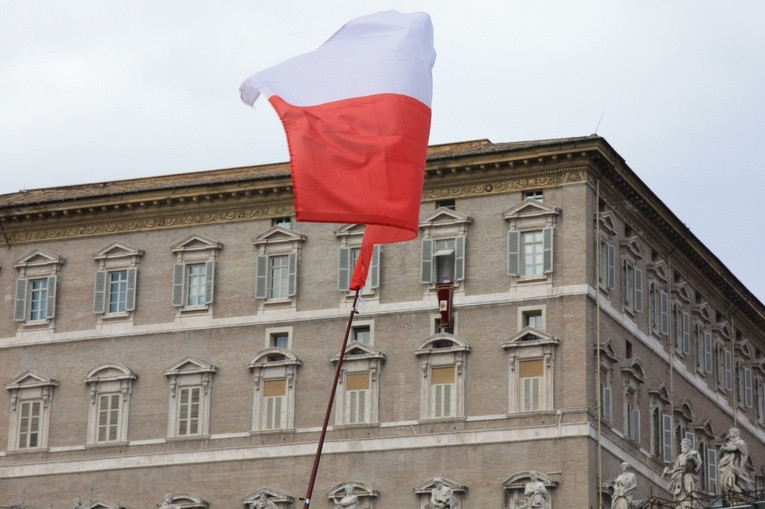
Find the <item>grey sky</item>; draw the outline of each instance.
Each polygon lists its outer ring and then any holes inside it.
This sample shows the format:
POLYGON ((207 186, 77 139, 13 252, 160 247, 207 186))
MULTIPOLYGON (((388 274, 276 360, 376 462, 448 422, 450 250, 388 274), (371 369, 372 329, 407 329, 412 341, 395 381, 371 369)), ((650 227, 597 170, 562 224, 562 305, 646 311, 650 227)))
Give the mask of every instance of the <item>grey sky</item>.
POLYGON ((294 55, 314 49, 351 18, 379 10, 428 11, 433 19, 438 59, 435 63, 432 144, 484 138, 497 142, 586 135, 598 130, 652 189, 760 300, 765 300, 765 273, 758 262, 765 248, 762 220, 765 215, 765 141, 762 134, 765 121, 765 3, 755 0, 733 2, 640 0, 573 1, 449 0, 204 1, 81 1, 52 2, 0 0, 0 194, 27 189, 287 161, 286 141, 277 117, 264 101, 254 112, 239 101, 237 87, 248 75, 294 55))

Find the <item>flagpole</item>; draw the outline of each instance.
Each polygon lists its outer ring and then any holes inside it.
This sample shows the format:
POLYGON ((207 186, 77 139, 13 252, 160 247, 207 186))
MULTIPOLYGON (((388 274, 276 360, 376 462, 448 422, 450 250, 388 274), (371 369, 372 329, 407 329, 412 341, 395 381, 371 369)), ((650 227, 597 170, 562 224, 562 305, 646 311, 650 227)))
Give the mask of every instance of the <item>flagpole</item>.
POLYGON ((317 475, 322 451, 331 412, 341 371, 352 324, 354 315, 358 313, 356 307, 361 288, 356 289, 352 306, 347 323, 333 382, 326 410, 322 428, 314 460, 310 479, 304 500, 303 509, 308 509, 311 502, 311 499, 317 475))

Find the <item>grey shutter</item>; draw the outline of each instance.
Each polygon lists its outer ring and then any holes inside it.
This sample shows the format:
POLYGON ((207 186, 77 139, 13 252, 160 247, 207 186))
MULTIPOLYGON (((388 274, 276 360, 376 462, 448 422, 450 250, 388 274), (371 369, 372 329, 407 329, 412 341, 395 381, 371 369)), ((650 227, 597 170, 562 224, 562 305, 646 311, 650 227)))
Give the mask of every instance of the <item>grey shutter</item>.
POLYGON ((708 490, 711 494, 715 494, 717 490, 717 454, 716 449, 712 448, 707 448, 707 466, 708 490))
POLYGON ((508 230, 508 257, 507 274, 513 276, 520 276, 520 232, 512 230, 508 230))
POLYGON ((607 244, 607 285, 608 289, 615 289, 615 248, 612 244, 607 244))
POLYGON ((635 441, 640 442, 640 411, 637 409, 633 409, 632 412, 631 419, 633 431, 633 435, 632 437, 635 441))
POLYGON ((548 227, 543 229, 543 273, 549 273, 553 271, 553 227, 548 227))
POLYGON ((733 389, 732 370, 732 354, 729 350, 725 350, 724 353, 725 382, 725 389, 729 391, 733 389))
POLYGON ((97 314, 102 314, 105 312, 107 271, 101 270, 97 270, 95 274, 94 291, 93 312, 97 314))
POLYGON ((296 284, 297 262, 297 251, 291 251, 288 256, 288 295, 291 297, 296 294, 296 284))
POLYGON ((208 260, 210 261, 205 262, 205 304, 209 304, 213 302, 214 296, 214 284, 215 262, 212 260, 208 260))
POLYGON ((664 462, 672 462, 672 419, 671 415, 662 413, 662 457, 664 462))
POLYGON ((746 407, 751 408, 753 407, 752 380, 752 368, 744 368, 744 399, 746 407))
POLYGON ((182 263, 176 263, 174 266, 173 277, 172 300, 172 305, 175 307, 183 307, 184 301, 183 303, 185 283, 185 265, 182 263))
POLYGON ((268 286, 267 276, 268 272, 268 255, 258 255, 256 259, 256 274, 255 297, 258 299, 266 299, 268 286))
POLYGON ((134 311, 136 306, 136 292, 137 270, 136 268, 128 268, 127 271, 127 281, 126 304, 126 311, 134 311))
POLYGON ((635 286, 635 295, 634 310, 637 312, 643 312, 643 278, 642 269, 636 267, 634 268, 635 280, 634 284, 635 286))
POLYGON ((380 259, 381 245, 375 245, 374 244, 370 270, 371 275, 370 280, 370 287, 374 289, 378 288, 380 284, 380 259))
POLYGON ((342 292, 348 291, 349 287, 350 275, 351 249, 347 247, 340 247, 339 251, 338 272, 338 290, 342 292))
POLYGON ((712 341, 712 337, 710 332, 704 332, 704 368, 706 372, 711 373, 713 372, 712 341))
POLYGON ((669 305, 668 294, 662 291, 660 294, 660 332, 663 334, 668 334, 669 324, 669 305))
POLYGON ((455 238, 455 281, 460 281, 464 280, 465 270, 465 236, 459 236, 455 238))
POLYGON ((433 283, 433 240, 422 238, 421 265, 421 283, 433 283))
POLYGON ((16 292, 14 314, 14 321, 24 321, 27 319, 26 312, 26 300, 28 285, 28 280, 25 278, 20 278, 16 280, 16 292))
POLYGON ((690 315, 686 312, 682 312, 682 331, 683 351, 686 355, 690 353, 690 315))
POLYGON ((47 278, 48 291, 47 295, 47 299, 46 318, 51 319, 55 317, 56 289, 57 291, 57 276, 54 275, 47 278))
POLYGON ((612 418, 612 392, 610 387, 603 387, 602 401, 603 409, 603 416, 606 420, 610 422, 612 418))

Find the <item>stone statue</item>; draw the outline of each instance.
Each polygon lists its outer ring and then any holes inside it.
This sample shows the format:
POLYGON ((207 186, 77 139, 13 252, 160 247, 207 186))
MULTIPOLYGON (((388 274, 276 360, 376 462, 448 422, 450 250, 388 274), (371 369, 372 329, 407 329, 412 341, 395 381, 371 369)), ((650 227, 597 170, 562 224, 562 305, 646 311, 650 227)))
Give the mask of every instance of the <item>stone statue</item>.
POLYGON ((524 494, 526 501, 526 509, 547 509, 547 499, 549 498, 549 494, 543 482, 538 480, 538 473, 532 472, 530 475, 530 481, 525 485, 524 494))
POLYGON ((751 490, 751 480, 747 471, 748 449, 746 443, 740 437, 740 431, 736 428, 731 428, 727 433, 723 443, 720 447, 718 469, 719 467, 719 479, 722 490, 724 494, 740 494, 751 490))
POLYGON ((344 488, 344 495, 339 501, 336 496, 334 497, 335 509, 359 509, 359 500, 358 496, 354 494, 354 488, 352 484, 346 484, 344 488))
POLYGON ((442 478, 438 477, 434 479, 435 486, 431 491, 430 503, 432 509, 452 509, 456 508, 456 499, 452 489, 445 485, 442 478))
POLYGON ((612 499, 612 509, 635 509, 636 505, 634 502, 631 494, 637 487, 637 482, 636 475, 630 471, 631 466, 628 462, 623 462, 620 467, 622 472, 613 482, 613 487, 614 491, 612 499))
POLYGON ((180 505, 173 503, 173 498, 172 494, 166 494, 163 498, 161 504, 156 505, 160 509, 181 509, 180 505))
POLYGON ((700 471, 702 462, 699 453, 691 447, 692 445, 690 440, 686 438, 681 441, 681 451, 678 455, 672 467, 665 467, 663 476, 669 476, 670 484, 669 490, 672 495, 678 509, 695 509, 699 507, 697 502, 694 499, 694 494, 697 490, 698 484, 698 475, 700 471))
POLYGON ((268 498, 268 494, 263 490, 259 490, 258 496, 253 505, 254 509, 278 509, 275 503, 268 498))

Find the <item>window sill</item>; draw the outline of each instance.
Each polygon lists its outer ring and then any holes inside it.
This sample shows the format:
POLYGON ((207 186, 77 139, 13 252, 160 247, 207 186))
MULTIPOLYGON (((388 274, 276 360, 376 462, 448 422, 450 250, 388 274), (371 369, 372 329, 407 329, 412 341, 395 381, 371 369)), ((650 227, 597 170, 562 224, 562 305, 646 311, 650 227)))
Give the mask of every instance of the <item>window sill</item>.
POLYGON ((418 424, 432 424, 439 423, 460 422, 466 422, 466 417, 457 417, 451 416, 453 417, 432 417, 418 420, 418 424))
POLYGON ((127 447, 129 443, 128 441, 116 441, 112 442, 101 442, 89 443, 85 444, 85 449, 117 448, 127 447))
POLYGON ((36 448, 10 449, 6 451, 6 455, 10 456, 11 455, 38 454, 41 453, 47 453, 50 449, 47 447, 38 447, 36 448))
POLYGON ((357 429, 376 428, 380 427, 380 424, 376 422, 377 423, 364 423, 342 424, 336 424, 333 426, 335 430, 344 430, 357 429))
POLYGON ((210 437, 209 433, 204 435, 196 435, 180 436, 166 437, 166 442, 178 442, 197 441, 201 441, 208 440, 210 437))
POLYGON ((544 274, 540 275, 526 275, 516 276, 516 282, 519 284, 545 283, 549 281, 549 274, 544 274))
POLYGON ((130 317, 131 312, 124 312, 104 313, 100 315, 103 321, 118 320, 123 320, 130 317))
POLYGON ((252 436, 265 435, 288 434, 294 434, 297 430, 294 428, 285 428, 283 429, 270 429, 256 430, 252 430, 248 433, 252 436))

